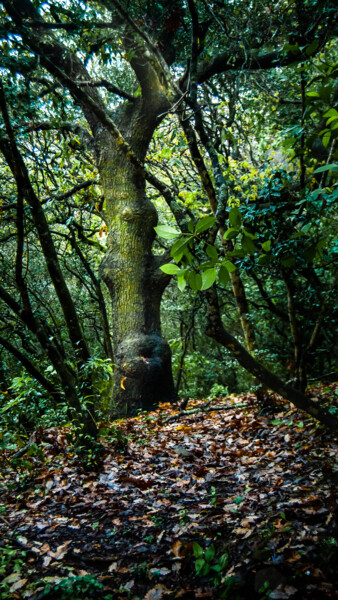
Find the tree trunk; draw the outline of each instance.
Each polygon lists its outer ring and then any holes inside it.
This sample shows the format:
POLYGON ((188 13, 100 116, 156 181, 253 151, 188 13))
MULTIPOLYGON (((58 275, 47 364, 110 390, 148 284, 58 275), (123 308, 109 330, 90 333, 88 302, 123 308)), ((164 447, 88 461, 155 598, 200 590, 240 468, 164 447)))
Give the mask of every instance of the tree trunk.
MULTIPOLYGON (((101 264, 100 273, 109 289, 112 301, 113 335, 115 366, 112 407, 112 416, 135 415, 139 409, 146 410, 153 408, 158 402, 172 401, 175 397, 175 392, 171 368, 171 352, 168 343, 162 338, 160 322, 160 301, 168 280, 158 268, 158 261, 151 251, 155 235, 154 228, 157 223, 156 209, 146 196, 144 177, 118 150, 110 146, 101 165, 101 177, 107 209, 108 231, 108 248, 101 264)), ((147 146, 148 136, 144 135, 143 144, 147 146)))

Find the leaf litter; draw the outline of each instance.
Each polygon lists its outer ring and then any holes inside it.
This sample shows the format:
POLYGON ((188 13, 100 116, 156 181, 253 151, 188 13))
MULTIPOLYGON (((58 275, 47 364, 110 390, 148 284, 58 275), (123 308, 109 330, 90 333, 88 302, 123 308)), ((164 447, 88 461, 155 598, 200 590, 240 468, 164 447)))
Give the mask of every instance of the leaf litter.
MULTIPOLYGON (((1 456, 0 553, 1 582, 0 598, 16 599, 93 598, 109 600, 216 599, 274 598, 309 599, 335 598, 335 573, 337 562, 337 535, 336 472, 337 442, 333 435, 277 396, 272 405, 258 406, 255 395, 248 394, 206 401, 190 401, 187 412, 165 403, 156 411, 113 423, 115 436, 108 433, 100 439, 104 449, 102 460, 95 470, 84 469, 68 442, 66 428, 42 430, 34 436, 40 452, 13 459, 13 451, 3 451, 1 456)), ((311 391, 321 400, 337 392, 338 385, 330 384, 311 391)))

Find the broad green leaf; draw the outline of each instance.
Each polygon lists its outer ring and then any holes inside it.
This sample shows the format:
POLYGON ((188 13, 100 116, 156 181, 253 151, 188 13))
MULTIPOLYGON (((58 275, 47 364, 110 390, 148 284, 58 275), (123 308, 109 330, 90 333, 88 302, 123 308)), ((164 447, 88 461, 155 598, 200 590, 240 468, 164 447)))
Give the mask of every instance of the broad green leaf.
POLYGON ((240 226, 242 222, 242 216, 240 211, 238 207, 234 207, 230 209, 229 214, 229 218, 230 224, 234 227, 240 227, 240 226))
POLYGON ((199 558, 203 556, 203 549, 197 542, 193 542, 193 553, 195 557, 199 558))
POLYGON ((211 562, 213 559, 215 555, 215 548, 213 544, 212 544, 206 549, 205 554, 205 559, 207 562, 211 562))
POLYGON ((242 500, 243 502, 243 497, 239 496, 238 496, 234 499, 234 503, 238 505, 241 504, 242 500))
POLYGON ((208 245, 206 249, 206 253, 213 261, 217 261, 218 259, 218 254, 217 250, 214 246, 208 245))
POLYGON ((209 269, 208 269, 202 273, 201 278, 202 276, 202 283, 201 290, 205 290, 210 288, 212 286, 216 279, 216 268, 214 267, 209 269))
POLYGON ((188 281, 190 286, 194 291, 198 291, 201 289, 202 283, 202 279, 200 274, 193 271, 189 273, 188 277, 188 281))
POLYGON ((230 261, 226 260, 222 262, 222 265, 226 268, 229 273, 234 272, 236 270, 236 266, 230 261))
POLYGON ((169 274, 171 275, 176 274, 180 271, 180 267, 177 265, 169 263, 162 265, 160 268, 164 273, 169 274))
POLYGON ((321 167, 320 167, 314 171, 314 174, 324 172, 330 170, 336 172, 338 172, 338 164, 332 163, 331 164, 325 165, 321 167))
POLYGON ((257 238, 257 234, 253 234, 249 232, 245 229, 244 228, 243 232, 245 236, 252 240, 256 240, 257 238))
POLYGON ((154 228, 157 234, 161 237, 165 239, 171 239, 180 236, 180 234, 177 230, 170 226, 164 225, 159 225, 161 226, 157 226, 154 228))
POLYGON ((179 274, 177 278, 177 283, 179 290, 183 292, 187 284, 187 282, 185 278, 184 274, 179 274))
POLYGON ((219 282, 223 284, 223 285, 227 285, 230 280, 229 273, 227 269, 222 265, 221 264, 218 274, 218 278, 219 282))
POLYGON ((225 233, 224 232, 223 239, 227 240, 235 238, 238 234, 239 233, 239 229, 237 228, 231 227, 233 228, 229 228, 225 233))
POLYGON ((195 233, 198 234, 203 232, 210 228, 215 222, 216 218, 212 216, 208 216, 208 217, 201 218, 197 223, 195 229, 195 233))
POLYGON ((218 564, 211 566, 211 569, 216 572, 218 572, 218 573, 222 571, 222 566, 218 564))
POLYGON ((256 250, 256 248, 254 242, 249 238, 245 236, 243 236, 241 244, 242 248, 248 253, 250 254, 254 254, 256 250))
POLYGON ((197 574, 200 574, 202 570, 203 570, 206 565, 204 558, 197 558, 197 559, 195 562, 195 569, 197 574))
POLYGON ((323 115, 325 118, 332 117, 337 117, 338 119, 338 111, 336 110, 337 109, 331 108, 323 115))
POLYGON ((312 229, 313 225, 313 223, 311 222, 306 224, 301 228, 301 232, 306 234, 307 233, 312 229))
POLYGON ((319 45, 319 41, 315 39, 311 43, 305 50, 307 56, 311 56, 317 49, 319 45))
POLYGON ((269 252, 271 245, 271 240, 268 240, 262 243, 262 248, 265 252, 269 252))
POLYGON ((190 240, 189 236, 188 238, 184 237, 186 238, 180 238, 174 242, 173 246, 172 246, 170 254, 172 258, 174 258, 178 263, 181 258, 183 254, 186 247, 188 246, 190 240))
POLYGON ((327 147, 330 141, 331 137, 331 132, 329 131, 325 133, 322 139, 322 144, 323 142, 324 147, 327 147))

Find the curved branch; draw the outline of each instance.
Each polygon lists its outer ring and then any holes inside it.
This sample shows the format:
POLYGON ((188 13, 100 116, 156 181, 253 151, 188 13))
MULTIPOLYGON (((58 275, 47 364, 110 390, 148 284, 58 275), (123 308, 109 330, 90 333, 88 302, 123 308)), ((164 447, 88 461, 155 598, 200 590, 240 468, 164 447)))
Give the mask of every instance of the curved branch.
POLYGON ((36 379, 53 398, 56 404, 63 401, 63 400, 58 389, 50 382, 44 376, 24 354, 7 340, 0 335, 0 344, 11 354, 18 360, 30 375, 36 379))
POLYGON ((267 369, 260 363, 239 343, 237 339, 226 330, 221 320, 217 294, 215 288, 211 288, 205 292, 207 300, 207 318, 208 322, 206 334, 213 339, 229 350, 243 367, 271 389, 294 404, 298 408, 306 412, 318 420, 333 431, 338 431, 338 422, 337 417, 326 408, 324 408, 284 382, 276 375, 267 369))

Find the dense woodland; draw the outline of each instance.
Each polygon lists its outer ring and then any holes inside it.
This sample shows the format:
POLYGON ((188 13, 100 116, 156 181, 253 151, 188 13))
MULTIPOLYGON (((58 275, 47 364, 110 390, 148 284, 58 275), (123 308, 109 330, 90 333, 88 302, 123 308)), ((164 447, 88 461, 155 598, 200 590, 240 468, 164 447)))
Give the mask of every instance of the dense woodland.
POLYGON ((334 456, 338 417, 336 355, 338 115, 337 13, 334 0, 162 0, 46 0, 1 0, 0 5, 0 440, 2 469, 0 515, 5 534, 0 561, 0 598, 88 598, 156 600, 163 598, 332 598, 336 539, 334 456), (82 545, 89 561, 79 558, 82 545), (80 517, 71 497, 82 507, 80 517))

